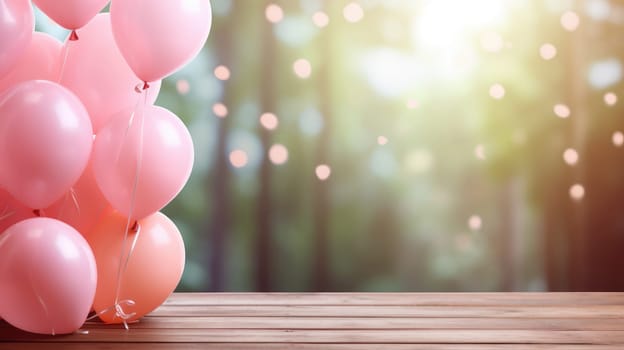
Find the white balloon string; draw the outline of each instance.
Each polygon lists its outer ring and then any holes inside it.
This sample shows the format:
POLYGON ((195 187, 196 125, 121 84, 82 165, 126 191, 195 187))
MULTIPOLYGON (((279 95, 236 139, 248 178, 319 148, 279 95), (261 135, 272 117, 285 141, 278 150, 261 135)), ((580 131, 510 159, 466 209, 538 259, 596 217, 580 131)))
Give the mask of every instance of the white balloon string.
POLYGON ((71 187, 69 193, 71 197, 71 198, 79 217, 81 214, 81 212, 77 194, 74 188, 75 187, 71 187))
POLYGON ((68 53, 71 45, 73 45, 74 40, 67 40, 63 50, 63 60, 61 64, 59 75, 57 81, 60 84, 61 81, 64 76, 65 68, 68 56, 68 53))
MULTIPOLYGON (((143 103, 143 107, 141 108, 139 99, 129 120, 124 140, 127 140, 128 133, 135 121, 135 117, 138 118, 139 126, 139 133, 137 159, 128 215, 120 254, 115 294, 114 305, 98 313, 99 314, 115 310, 115 316, 121 318, 125 329, 129 330, 127 320, 136 315, 136 313, 127 313, 125 312, 119 299, 122 285, 122 278, 128 268, 129 262, 137 243, 140 233, 141 227, 136 220, 131 228, 132 216, 135 208, 139 177, 142 161, 144 137, 144 113, 147 102, 147 92, 144 88, 142 92, 144 96, 143 103), (128 237, 132 230, 134 236, 127 255, 125 254, 128 237)), ((126 299, 124 304, 131 305, 135 304, 134 300, 126 299)), ((150 87, 146 83, 144 86, 150 87)))
POLYGON ((0 221, 2 221, 9 218, 10 217, 16 213, 14 211, 10 211, 8 205, 4 207, 4 208, 0 214, 0 221))

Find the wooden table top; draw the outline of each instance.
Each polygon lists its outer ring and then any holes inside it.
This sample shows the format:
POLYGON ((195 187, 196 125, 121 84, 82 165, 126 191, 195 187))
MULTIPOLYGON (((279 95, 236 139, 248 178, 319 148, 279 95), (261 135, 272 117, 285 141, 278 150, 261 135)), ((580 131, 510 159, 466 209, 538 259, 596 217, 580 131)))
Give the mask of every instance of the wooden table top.
POLYGON ((173 294, 164 305, 125 331, 121 325, 105 325, 98 322, 89 322, 76 334, 52 337, 23 333, 0 320, 0 349, 113 349, 125 344, 124 349, 243 349, 258 350, 281 349, 326 349, 333 350, 362 349, 492 350, 499 349, 624 349, 624 293, 226 293, 192 294, 173 294))

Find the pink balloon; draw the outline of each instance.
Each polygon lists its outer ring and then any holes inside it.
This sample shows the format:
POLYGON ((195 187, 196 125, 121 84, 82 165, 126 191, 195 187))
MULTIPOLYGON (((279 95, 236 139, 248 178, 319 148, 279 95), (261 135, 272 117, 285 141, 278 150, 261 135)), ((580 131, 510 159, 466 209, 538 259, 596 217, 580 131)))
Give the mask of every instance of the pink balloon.
POLYGON ((29 0, 0 0, 0 79, 17 63, 21 56, 26 50, 31 39, 34 28, 34 16, 31 5, 29 0))
POLYGON ((20 222, 10 227, 0 238, 0 313, 5 320, 16 327, 29 332, 44 334, 64 334, 74 332, 84 323, 93 303, 96 289, 97 273, 94 255, 85 239, 69 225, 50 218, 32 218, 20 222))
POLYGON ((0 93, 23 81, 38 79, 55 81, 58 79, 61 57, 62 44, 55 38, 45 33, 38 32, 34 32, 31 40, 26 51, 16 65, 2 78, 0 78, 0 93))
POLYGON ((37 7, 57 23, 67 29, 74 30, 84 26, 103 8, 108 4, 109 0, 33 0, 37 7))
POLYGON ((163 0, 159 1, 147 0, 112 0, 110 11, 112 27, 116 42, 127 62, 138 77, 144 81, 149 82, 164 78, 177 70, 197 55, 206 41, 210 30, 212 18, 210 0, 163 0))
POLYGON ((102 217, 111 211, 112 209, 98 187, 96 182, 91 162, 84 171, 77 183, 60 199, 43 211, 44 216, 58 219, 72 226, 83 235, 90 231, 98 224, 102 217))
MULTIPOLYGON (((100 14, 78 32, 82 40, 74 41, 67 40, 65 44, 65 50, 68 50, 67 58, 60 83, 73 91, 83 102, 89 113, 95 134, 110 120, 113 115, 127 108, 136 106, 140 96, 134 89, 141 82, 132 71, 124 59, 116 45, 112 34, 109 14, 100 14)), ((148 92, 148 103, 153 104, 158 95, 160 87, 160 81, 153 83, 148 92)))
POLYGON ((16 223, 25 219, 35 217, 33 210, 25 206, 13 198, 9 193, 2 189, 0 189, 0 234, 6 230, 9 227, 16 223))
POLYGON ((137 111, 131 124, 129 120, 132 112, 128 111, 116 118, 97 134, 94 146, 93 163, 96 180, 104 195, 115 209, 128 217, 141 219, 161 209, 179 193, 190 176, 194 157, 193 146, 190 134, 181 120, 168 110, 157 106, 146 106, 143 119, 142 111, 137 111), (140 156, 140 165, 137 177, 137 168, 140 156), (138 177, 134 199, 135 182, 138 177))
POLYGON ((0 162, 3 166, 0 176, 0 184, 10 192, 12 196, 30 208, 41 209, 50 205, 61 197, 77 181, 87 164, 90 155, 93 139, 91 126, 86 110, 77 97, 64 87, 50 81, 30 80, 19 84, 7 92, 0 100, 0 162))

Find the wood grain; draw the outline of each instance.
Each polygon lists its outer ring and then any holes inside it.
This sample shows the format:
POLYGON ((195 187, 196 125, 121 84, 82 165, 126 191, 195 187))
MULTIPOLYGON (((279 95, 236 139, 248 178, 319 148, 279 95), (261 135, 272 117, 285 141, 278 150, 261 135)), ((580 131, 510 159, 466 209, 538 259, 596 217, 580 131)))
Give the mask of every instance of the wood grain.
POLYGON ((624 349, 624 293, 413 293, 222 293, 218 294, 174 294, 157 310, 126 331, 120 325, 107 325, 93 321, 87 322, 82 329, 87 333, 51 337, 31 334, 17 330, 0 320, 0 349, 110 349, 122 347, 128 349, 248 349, 255 350, 282 349, 327 349, 331 350, 362 349, 428 349, 433 350, 556 349, 624 349))

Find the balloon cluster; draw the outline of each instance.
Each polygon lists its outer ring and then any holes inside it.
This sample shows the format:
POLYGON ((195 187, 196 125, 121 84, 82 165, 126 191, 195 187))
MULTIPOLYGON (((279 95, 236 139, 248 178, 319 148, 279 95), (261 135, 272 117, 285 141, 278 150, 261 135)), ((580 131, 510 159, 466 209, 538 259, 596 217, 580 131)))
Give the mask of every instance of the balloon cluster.
POLYGON ((159 211, 179 193, 189 178, 194 158, 192 140, 186 127, 174 113, 153 104, 158 95, 161 80, 183 66, 198 54, 207 39, 211 24, 210 0, 112 0, 109 13, 99 13, 110 0, 32 0, 38 8, 71 33, 63 44, 47 34, 34 31, 34 18, 31 0, 0 0, 0 318, 25 331, 44 334, 72 333, 82 326, 91 310, 106 323, 127 323, 136 320, 161 305, 178 284, 184 265, 184 247, 180 233, 173 222, 159 211))

